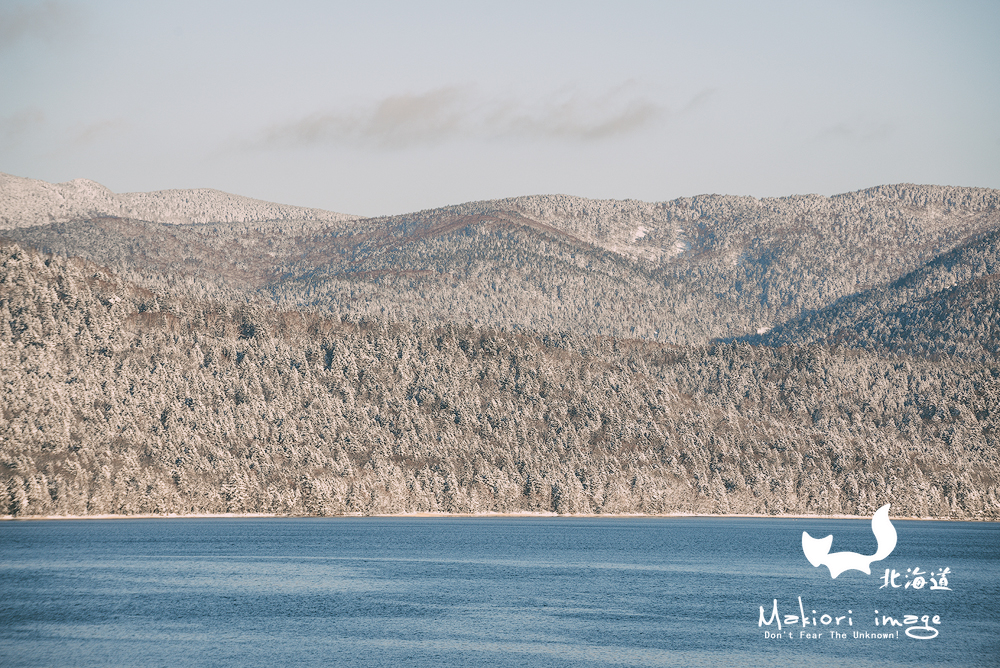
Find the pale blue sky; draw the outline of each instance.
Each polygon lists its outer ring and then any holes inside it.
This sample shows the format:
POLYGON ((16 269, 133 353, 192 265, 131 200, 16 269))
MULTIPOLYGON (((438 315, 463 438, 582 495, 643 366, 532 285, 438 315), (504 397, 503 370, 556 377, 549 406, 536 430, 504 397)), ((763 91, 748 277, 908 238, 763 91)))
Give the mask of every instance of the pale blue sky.
POLYGON ((908 182, 1000 188, 1000 2, 357 2, 27 2, 0 1, 0 171, 55 182, 81 177, 93 179, 118 192, 206 186, 267 200, 366 215, 398 213, 480 199, 548 193, 655 201, 705 193, 775 196, 806 193, 832 194, 888 183, 908 182))

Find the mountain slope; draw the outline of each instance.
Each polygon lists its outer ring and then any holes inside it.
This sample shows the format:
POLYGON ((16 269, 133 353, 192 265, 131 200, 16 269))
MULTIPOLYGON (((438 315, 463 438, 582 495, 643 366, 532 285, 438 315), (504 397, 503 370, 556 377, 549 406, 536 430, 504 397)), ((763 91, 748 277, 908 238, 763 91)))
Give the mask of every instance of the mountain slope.
POLYGON ((826 343, 844 344, 906 352, 910 354, 937 354, 944 353, 975 359, 1000 355, 1000 274, 991 274, 974 279, 927 297, 905 303, 899 309, 868 317, 855 323, 851 330, 842 330, 823 340, 826 343))
POLYGON ((994 230, 941 255, 897 280, 842 299, 823 309, 805 314, 789 321, 762 336, 745 338, 749 342, 771 345, 806 345, 816 341, 861 347, 928 353, 943 351, 975 355, 984 353, 996 354, 996 328, 1000 319, 996 299, 996 278, 1000 271, 1000 230, 994 230))
MULTIPOLYGON (((0 240, 0 515, 233 512, 316 514, 441 511, 849 513, 867 515, 886 502, 907 516, 1000 518, 1000 370, 997 365, 1000 257, 997 191, 927 186, 887 186, 829 198, 812 196, 766 199, 707 196, 657 203, 542 196, 472 203, 392 217, 359 219, 247 204, 239 221, 222 222, 224 197, 187 198, 185 214, 206 222, 177 224, 165 195, 143 213, 136 208, 96 217, 93 202, 116 197, 79 182, 80 200, 50 210, 52 218, 89 211, 81 218, 4 230, 26 247, 0 240), (728 343, 702 344, 776 325, 772 331, 728 343)), ((0 211, 47 211, 24 203, 6 190, 0 211)))
MULTIPOLYGON (((842 299, 891 282, 945 253, 1000 226, 1000 193, 993 190, 902 185, 885 186, 828 198, 815 195, 760 199, 711 195, 659 203, 591 200, 567 196, 534 196, 464 204, 397 216, 369 219, 285 219, 269 222, 170 225, 127 218, 97 218, 11 230, 4 234, 20 243, 70 256, 85 256, 151 289, 185 290, 197 296, 241 290, 267 297, 287 308, 305 308, 342 318, 465 324, 526 330, 638 338, 684 345, 748 335, 825 308, 842 299)), ((208 212, 195 212, 199 220, 212 218, 208 212)))
POLYGON ((995 362, 987 366, 951 357, 901 359, 872 352, 732 346, 690 350, 650 343, 578 337, 535 337, 482 328, 357 324, 254 304, 201 300, 148 291, 84 260, 46 256, 11 245, 0 248, 0 515, 246 512, 309 514, 451 511, 846 513, 868 515, 887 501, 901 515, 997 519, 1000 508, 1000 433, 995 362))
POLYGON ((355 217, 321 210, 277 204, 207 189, 169 190, 144 193, 115 194, 101 184, 85 179, 78 179, 65 183, 57 184, 0 173, 0 230, 34 226, 57 222, 106 217, 123 217, 155 222, 178 224, 213 222, 249 222, 292 219, 333 221, 350 219, 355 217))

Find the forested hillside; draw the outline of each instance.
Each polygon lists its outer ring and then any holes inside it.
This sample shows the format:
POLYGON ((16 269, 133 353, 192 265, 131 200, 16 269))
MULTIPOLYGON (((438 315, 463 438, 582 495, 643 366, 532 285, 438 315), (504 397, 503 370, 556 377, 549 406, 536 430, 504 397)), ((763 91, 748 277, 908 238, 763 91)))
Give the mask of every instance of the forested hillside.
POLYGON ((0 173, 0 229, 31 227, 50 223, 107 217, 130 217, 147 221, 177 224, 213 222, 252 222, 293 219, 333 221, 353 219, 352 216, 314 209, 277 204, 226 193, 211 189, 169 190, 146 193, 132 193, 116 194, 100 184, 86 179, 76 179, 70 182, 57 184, 0 173))
POLYGON ((900 184, 840 195, 761 199, 710 195, 658 203, 537 196, 471 203, 399 216, 370 219, 263 202, 206 189, 117 195, 90 180, 52 184, 0 174, 0 326, 0 515, 244 512, 323 514, 429 511, 462 512, 658 513, 681 512, 869 514, 886 502, 900 515, 997 519, 1000 514, 1000 281, 1000 191, 900 184))
POLYGON ((844 298, 821 310, 806 313, 761 336, 744 338, 747 342, 771 345, 802 345, 818 341, 831 344, 925 353, 947 352, 973 359, 997 355, 1000 339, 998 324, 998 277, 1000 273, 1000 230, 993 230, 942 255, 895 281, 844 298))
MULTIPOLYGON (((985 344, 976 360, 935 347, 934 353, 822 345, 772 347, 742 343, 686 347, 641 340, 446 324, 337 319, 318 313, 283 309, 261 299, 208 299, 139 287, 86 260, 51 256, 5 242, 0 249, 0 515, 246 512, 321 514, 426 511, 470 512, 535 510, 568 513, 709 512, 869 514, 886 502, 900 515, 997 519, 1000 509, 1000 379, 995 349, 985 344)), ((961 312, 978 294, 973 282, 937 300, 961 312)), ((989 292, 974 312, 996 328, 996 299, 989 292)))
MULTIPOLYGON (((142 219, 130 209, 114 214, 10 229, 3 234, 23 244, 62 255, 87 257, 142 287, 172 294, 229 300, 248 291, 288 309, 303 309, 340 319, 459 325, 643 339, 679 345, 704 345, 715 339, 744 337, 826 308, 841 299, 890 284, 947 252, 974 241, 1000 226, 1000 193, 993 190, 904 185, 883 187, 833 197, 805 196, 761 199, 710 195, 659 203, 595 200, 565 196, 536 196, 472 203, 386 218, 353 219, 335 214, 306 216, 286 206, 280 219, 264 222, 244 212, 242 219, 209 220, 211 214, 229 210, 229 195, 187 211, 203 224, 179 225, 142 219)), ((4 201, 6 219, 15 221, 22 196, 4 201)))

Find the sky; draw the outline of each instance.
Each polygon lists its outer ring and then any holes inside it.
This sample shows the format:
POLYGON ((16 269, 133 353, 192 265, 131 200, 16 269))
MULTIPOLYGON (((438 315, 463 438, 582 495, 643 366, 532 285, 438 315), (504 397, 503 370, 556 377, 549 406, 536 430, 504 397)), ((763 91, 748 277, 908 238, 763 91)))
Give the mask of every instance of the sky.
POLYGON ((893 182, 1000 188, 1000 2, 849 2, 667 2, 516 1, 406 2, 280 2, 1 1, 0 6, 0 172, 55 182, 87 177, 117 192, 207 187, 266 200, 361 215, 396 214, 483 199, 557 193, 588 197, 658 201, 709 193, 766 197, 813 193, 831 195, 893 182))

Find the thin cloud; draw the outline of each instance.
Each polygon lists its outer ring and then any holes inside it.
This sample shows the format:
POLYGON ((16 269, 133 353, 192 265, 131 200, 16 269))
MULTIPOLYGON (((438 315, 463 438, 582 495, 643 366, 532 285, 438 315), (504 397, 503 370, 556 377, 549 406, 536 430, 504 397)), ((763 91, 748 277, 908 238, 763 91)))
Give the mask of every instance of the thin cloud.
POLYGON ((692 112, 707 105, 714 96, 716 92, 716 88, 708 88, 698 93, 682 108, 681 113, 692 112))
POLYGON ((11 146, 19 142, 26 134, 43 125, 45 121, 45 115, 38 109, 26 109, 14 114, 0 119, 0 141, 7 146, 11 146))
POLYGON ((119 119, 114 119, 110 120, 104 120, 89 124, 76 133, 73 143, 78 146, 83 146, 108 137, 120 133, 129 127, 128 123, 119 119))
POLYGON ((47 2, 39 5, 0 6, 0 51, 13 46, 22 39, 37 38, 49 41, 63 37, 79 20, 79 10, 61 2, 47 2))
POLYGON ((592 105, 574 100, 557 105, 547 106, 533 113, 521 113, 513 112, 494 119, 496 137, 519 136, 581 140, 598 140, 635 131, 655 120, 663 112, 659 106, 644 100, 634 100, 626 102, 623 108, 602 108, 594 109, 592 105))
POLYGON ((894 130, 894 125, 889 122, 843 121, 827 127, 817 134, 817 139, 822 140, 866 142, 880 141, 890 136, 894 130))
POLYGON ((490 99, 477 96, 472 88, 455 86, 436 89, 425 93, 397 95, 384 98, 369 106, 352 112, 328 112, 315 114, 268 128, 251 145, 256 148, 303 147, 328 144, 369 145, 395 149, 424 144, 436 144, 462 138, 485 139, 536 138, 576 141, 600 140, 636 131, 655 122, 665 112, 662 107, 641 97, 609 94, 597 99, 574 95, 566 99, 547 99, 533 104, 507 99, 490 99))
POLYGON ((383 147, 398 148, 414 144, 427 143, 443 140, 460 133, 465 111, 463 103, 468 96, 462 88, 450 87, 419 94, 396 95, 382 99, 371 108, 352 113, 327 113, 311 115, 290 123, 274 126, 265 132, 258 144, 268 148, 287 146, 305 146, 330 143, 372 143, 383 147))

